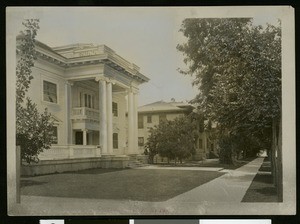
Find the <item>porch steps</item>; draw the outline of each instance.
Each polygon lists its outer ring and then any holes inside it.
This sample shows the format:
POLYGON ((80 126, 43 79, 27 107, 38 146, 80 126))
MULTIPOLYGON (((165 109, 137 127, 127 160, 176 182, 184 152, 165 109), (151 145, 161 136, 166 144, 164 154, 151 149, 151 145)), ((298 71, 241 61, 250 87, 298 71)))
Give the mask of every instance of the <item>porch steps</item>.
POLYGON ((149 164, 146 164, 140 161, 136 160, 131 160, 130 162, 129 160, 128 166, 127 164, 126 168, 136 168, 140 167, 149 166, 149 164))

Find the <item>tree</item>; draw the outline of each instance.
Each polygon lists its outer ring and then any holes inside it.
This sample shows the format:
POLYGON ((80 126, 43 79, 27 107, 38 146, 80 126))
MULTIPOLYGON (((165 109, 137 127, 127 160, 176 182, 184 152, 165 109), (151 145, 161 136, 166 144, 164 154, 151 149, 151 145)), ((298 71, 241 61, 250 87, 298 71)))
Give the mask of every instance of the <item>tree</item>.
POLYGON ((32 71, 32 67, 34 66, 34 62, 36 58, 35 43, 35 39, 39 25, 38 26, 39 21, 35 19, 29 19, 22 22, 25 28, 17 38, 17 57, 18 57, 16 69, 16 143, 21 146, 21 153, 22 159, 29 163, 38 161, 38 154, 45 149, 49 149, 53 140, 53 122, 51 119, 51 114, 48 114, 47 107, 43 113, 39 113, 36 104, 31 101, 29 97, 25 97, 30 85, 32 78, 33 80, 32 71))
MULTIPOLYGON (((193 85, 198 86, 199 94, 195 97, 194 101, 199 103, 203 109, 206 117, 218 123, 225 147, 227 152, 234 155, 236 147, 245 147, 245 144, 259 140, 259 147, 269 147, 272 155, 272 168, 276 167, 275 153, 281 154, 281 136, 279 126, 281 122, 281 30, 280 23, 276 26, 268 24, 265 28, 261 26, 254 26, 251 18, 227 18, 225 19, 185 19, 182 24, 181 31, 187 39, 186 43, 177 45, 177 49, 185 55, 184 61, 189 68, 179 70, 186 75, 190 75, 194 77, 193 85), (236 137, 244 139, 251 135, 246 141, 236 141, 236 137)), ((281 161, 280 155, 277 159, 281 161)))
POLYGON ((154 162, 154 156, 158 154, 158 145, 159 133, 157 128, 151 128, 149 131, 150 135, 149 136, 146 144, 145 145, 145 154, 148 155, 149 161, 152 165, 154 162))
POLYGON ((181 117, 171 121, 164 121, 150 130, 150 135, 146 144, 146 149, 148 150, 150 159, 153 162, 154 155, 158 154, 163 157, 166 157, 170 160, 174 160, 176 165, 177 160, 181 162, 185 159, 190 157, 195 154, 195 140, 197 136, 195 134, 196 126, 192 123, 188 117, 181 117))

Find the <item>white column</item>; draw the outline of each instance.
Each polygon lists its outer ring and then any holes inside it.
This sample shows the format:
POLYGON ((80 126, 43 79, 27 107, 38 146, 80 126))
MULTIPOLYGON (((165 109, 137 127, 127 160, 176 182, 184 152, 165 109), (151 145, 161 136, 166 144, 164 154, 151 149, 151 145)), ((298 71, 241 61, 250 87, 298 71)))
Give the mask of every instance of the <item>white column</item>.
POLYGON ((133 94, 131 89, 129 90, 128 91, 128 152, 129 154, 133 154, 135 153, 134 148, 134 109, 133 94))
POLYGON ((71 86, 73 85, 71 82, 67 81, 65 83, 65 120, 66 124, 65 128, 66 140, 66 145, 71 144, 72 144, 72 123, 71 119, 72 109, 72 91, 71 86))
POLYGON ((100 80, 99 83, 99 100, 100 124, 99 137, 99 141, 102 152, 102 154, 106 154, 108 153, 107 148, 107 119, 106 100, 106 81, 104 80, 100 80))
POLYGON ((108 154, 112 155, 113 153, 113 133, 112 114, 112 83, 110 82, 108 82, 106 87, 107 95, 107 131, 107 148, 108 154))
POLYGON ((134 152, 137 154, 139 154, 138 147, 138 110, 137 112, 138 104, 138 93, 133 93, 133 97, 134 103, 133 110, 134 114, 133 116, 134 122, 133 120, 134 129, 133 127, 134 139, 133 143, 134 145, 134 152))
POLYGON ((87 129, 84 129, 83 132, 83 145, 87 145, 87 129))

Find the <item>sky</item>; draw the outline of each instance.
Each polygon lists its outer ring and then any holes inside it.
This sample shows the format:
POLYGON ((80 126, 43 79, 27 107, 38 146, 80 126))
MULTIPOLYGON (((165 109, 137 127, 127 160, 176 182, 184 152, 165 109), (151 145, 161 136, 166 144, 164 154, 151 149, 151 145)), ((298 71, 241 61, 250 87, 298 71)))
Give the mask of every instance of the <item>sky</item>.
POLYGON ((198 92, 197 88, 192 86, 192 77, 182 75, 178 72, 178 68, 185 68, 183 61, 183 54, 176 49, 177 44, 183 44, 185 39, 179 31, 181 25, 184 18, 199 17, 255 17, 254 24, 264 24, 267 22, 274 23, 277 19, 280 9, 269 7, 266 9, 257 8, 249 12, 241 13, 242 9, 237 9, 221 7, 189 7, 143 8, 133 7, 129 8, 95 7, 57 7, 47 8, 43 7, 33 8, 20 7, 7 9, 7 35, 14 35, 22 29, 21 23, 24 18, 40 18, 40 28, 38 32, 37 39, 51 47, 59 46, 78 43, 92 43, 96 45, 100 45, 104 44, 112 49, 118 54, 124 58, 140 67, 140 72, 150 78, 149 82, 141 85, 139 95, 139 106, 161 100, 170 101, 172 97, 177 101, 188 101, 194 98, 198 92))

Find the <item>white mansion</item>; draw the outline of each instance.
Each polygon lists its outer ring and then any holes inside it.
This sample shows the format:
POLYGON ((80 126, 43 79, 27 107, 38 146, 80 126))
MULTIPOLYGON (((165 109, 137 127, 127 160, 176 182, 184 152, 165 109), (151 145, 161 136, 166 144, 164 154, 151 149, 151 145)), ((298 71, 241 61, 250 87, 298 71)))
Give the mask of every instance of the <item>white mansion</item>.
POLYGON ((129 62, 104 45, 97 46, 90 44, 76 44, 52 48, 36 40, 37 59, 32 70, 33 78, 27 95, 35 102, 40 110, 47 107, 55 122, 55 142, 50 149, 40 153, 40 163, 24 167, 23 174, 39 174, 83 169, 97 167, 125 167, 135 155, 139 154, 138 149, 138 125, 137 104, 139 85, 150 80, 140 72, 138 66, 129 62))

